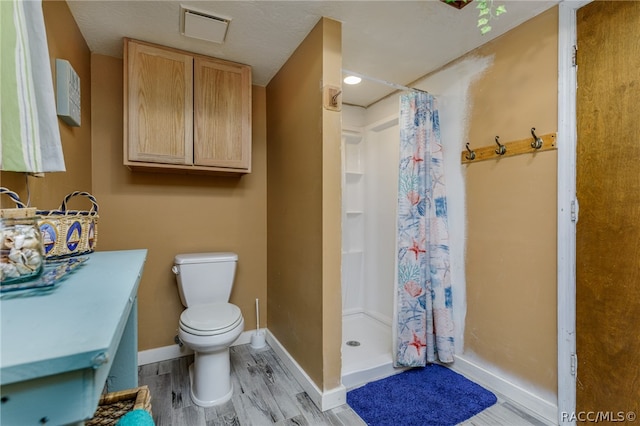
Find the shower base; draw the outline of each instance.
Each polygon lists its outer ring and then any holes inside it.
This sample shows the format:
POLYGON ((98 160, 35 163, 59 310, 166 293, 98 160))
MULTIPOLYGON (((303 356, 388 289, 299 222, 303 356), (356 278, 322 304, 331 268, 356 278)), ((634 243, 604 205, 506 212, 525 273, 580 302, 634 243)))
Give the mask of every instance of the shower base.
POLYGON ((349 390, 373 381, 399 373, 406 370, 392 367, 392 339, 390 326, 364 313, 343 315, 342 372, 342 384, 349 390))

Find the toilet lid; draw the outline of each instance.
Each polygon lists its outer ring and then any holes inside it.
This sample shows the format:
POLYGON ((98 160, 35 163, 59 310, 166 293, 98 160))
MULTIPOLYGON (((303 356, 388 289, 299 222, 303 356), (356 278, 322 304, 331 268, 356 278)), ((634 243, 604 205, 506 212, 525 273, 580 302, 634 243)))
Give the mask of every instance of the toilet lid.
POLYGON ((183 311, 180 317, 180 325, 182 329, 189 333, 197 335, 208 335, 221 334, 233 329, 242 321, 242 317, 240 309, 235 305, 228 303, 214 303, 208 304, 192 306, 183 311))

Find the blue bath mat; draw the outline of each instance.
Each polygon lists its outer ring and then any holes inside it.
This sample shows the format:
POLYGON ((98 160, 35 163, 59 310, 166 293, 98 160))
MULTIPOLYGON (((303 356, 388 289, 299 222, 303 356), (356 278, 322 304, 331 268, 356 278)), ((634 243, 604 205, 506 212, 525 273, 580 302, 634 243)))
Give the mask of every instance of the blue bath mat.
POLYGON ((423 368, 416 368, 365 385, 347 393, 347 402, 360 417, 370 426, 408 425, 419 426, 444 426, 455 425, 469 418, 496 403, 497 399, 494 394, 446 367, 434 364, 423 368))

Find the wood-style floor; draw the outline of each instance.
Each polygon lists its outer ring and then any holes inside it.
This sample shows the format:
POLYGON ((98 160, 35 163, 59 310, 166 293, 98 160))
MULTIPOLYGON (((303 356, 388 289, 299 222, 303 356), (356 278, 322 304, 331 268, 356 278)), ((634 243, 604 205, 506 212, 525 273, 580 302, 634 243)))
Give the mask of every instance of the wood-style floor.
MULTIPOLYGON (((192 356, 139 366, 139 385, 148 385, 151 393, 152 414, 157 426, 210 426, 227 425, 242 426, 295 425, 359 426, 365 424, 347 404, 325 412, 319 411, 306 393, 270 348, 255 350, 248 345, 231 346, 230 353, 234 394, 231 400, 222 406, 207 408, 195 406, 190 399, 188 365, 194 361, 192 356)), ((499 403, 461 424, 468 426, 544 426, 545 424, 499 397, 499 403)))

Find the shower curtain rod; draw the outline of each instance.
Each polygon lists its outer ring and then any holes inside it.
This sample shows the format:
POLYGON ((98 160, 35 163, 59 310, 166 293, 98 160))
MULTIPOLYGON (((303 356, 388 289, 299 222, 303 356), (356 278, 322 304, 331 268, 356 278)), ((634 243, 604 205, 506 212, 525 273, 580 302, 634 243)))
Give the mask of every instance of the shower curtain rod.
POLYGON ((378 83, 400 90, 415 91, 417 92, 428 93, 427 91, 423 90, 402 85, 388 81, 369 76, 346 69, 342 69, 343 72, 350 75, 362 78, 362 79, 378 83))

